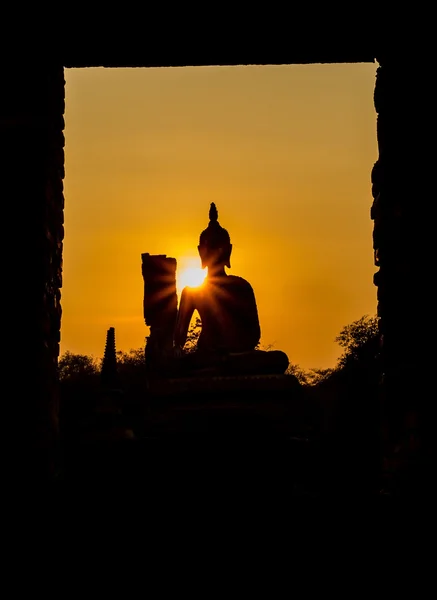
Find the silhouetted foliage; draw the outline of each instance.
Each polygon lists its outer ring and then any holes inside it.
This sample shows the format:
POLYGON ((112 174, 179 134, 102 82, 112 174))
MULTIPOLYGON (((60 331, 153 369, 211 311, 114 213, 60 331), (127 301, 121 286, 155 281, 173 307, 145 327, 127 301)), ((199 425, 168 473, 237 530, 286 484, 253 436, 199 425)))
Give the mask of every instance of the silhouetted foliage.
POLYGON ((202 324, 199 316, 198 315, 191 323, 188 331, 186 343, 184 348, 184 352, 189 354, 196 351, 197 347, 197 343, 200 335, 202 324))
POLYGON ((79 431, 81 423, 92 415, 95 409, 100 387, 100 361, 91 356, 66 352, 59 360, 58 369, 60 384, 60 426, 64 440, 72 439, 79 431))
POLYGON ((95 377, 99 372, 99 361, 91 356, 80 354, 75 354, 68 351, 60 357, 58 368, 60 382, 85 382, 90 378, 95 377))
POLYGON ((286 374, 295 376, 298 380, 303 386, 315 386, 327 379, 331 376, 335 369, 330 368, 324 369, 315 368, 307 370, 300 367, 300 365, 294 364, 290 364, 287 369, 286 374))
POLYGON ((132 349, 128 352, 121 351, 117 351, 117 365, 120 378, 124 380, 138 371, 144 371, 145 365, 145 354, 143 348, 138 348, 136 349, 132 349))
POLYGON ((139 348, 135 349, 131 349, 129 352, 117 351, 117 367, 119 386, 128 394, 140 394, 144 393, 146 382, 146 368, 144 348, 139 348))
POLYGON ((286 372, 287 375, 292 375, 296 377, 299 382, 303 385, 307 385, 309 384, 308 375, 308 371, 306 371, 296 364, 290 364, 287 369, 286 372))
POLYGON ((336 339, 340 346, 344 349, 331 376, 338 384, 346 388, 352 400, 376 395, 380 380, 380 363, 379 359, 380 345, 380 340, 378 328, 378 318, 366 315, 344 327, 336 339))
POLYGON ((325 468, 332 474, 329 476, 343 480, 346 473, 360 473, 360 481, 371 480, 378 467, 378 438, 380 379, 378 318, 365 315, 342 329, 336 340, 344 350, 330 376, 319 383, 315 389, 318 399, 326 443, 325 448, 326 464, 325 468))
POLYGON ((345 350, 338 362, 338 368, 346 367, 350 361, 364 361, 366 362, 375 360, 379 351, 379 341, 378 318, 373 316, 364 315, 363 317, 344 327, 340 333, 334 340, 345 350))
POLYGON ((373 379, 378 378, 379 370, 378 358, 379 346, 378 317, 366 315, 343 328, 335 340, 344 350, 335 367, 326 369, 316 368, 306 370, 297 365, 291 363, 286 372, 295 376, 303 386, 317 386, 332 380, 337 380, 351 375, 352 370, 357 375, 359 370, 362 377, 365 372, 367 378, 370 374, 373 379))

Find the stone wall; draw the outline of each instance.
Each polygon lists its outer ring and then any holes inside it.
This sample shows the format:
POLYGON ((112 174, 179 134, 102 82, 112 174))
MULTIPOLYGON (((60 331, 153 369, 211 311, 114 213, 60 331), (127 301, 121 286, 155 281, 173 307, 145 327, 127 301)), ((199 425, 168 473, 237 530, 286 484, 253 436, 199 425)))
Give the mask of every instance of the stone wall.
POLYGON ((52 475, 56 469, 58 425, 57 388, 57 361, 59 353, 61 308, 63 226, 64 130, 64 75, 62 66, 33 65, 29 57, 25 64, 14 65, 2 71, 2 91, 0 103, 0 145, 2 160, 2 190, 4 194, 4 238, 8 240, 3 256, 6 274, 5 317, 12 328, 12 334, 8 338, 8 362, 5 385, 15 400, 14 440, 16 444, 14 455, 20 462, 16 470, 22 474, 52 475))
POLYGON ((373 202, 371 216, 374 222, 373 241, 375 266, 380 267, 373 278, 377 289, 377 310, 380 320, 382 369, 383 373, 381 407, 382 446, 383 470, 389 480, 396 474, 397 486, 400 480, 409 481, 413 470, 417 475, 420 459, 418 449, 422 437, 424 419, 422 386, 425 348, 421 323, 425 311, 424 296, 425 279, 420 284, 417 275, 418 264, 426 265, 427 255, 420 250, 426 237, 424 220, 421 216, 422 199, 419 192, 421 185, 421 147, 415 137, 424 107, 418 102, 420 95, 408 78, 407 65, 400 57, 379 56, 374 96, 374 102, 377 115, 377 134, 379 157, 371 173, 373 202))
MULTIPOLYGON (((0 139, 5 247, 3 252, 5 320, 13 332, 8 338, 5 385, 17 414, 10 427, 19 459, 18 472, 45 476, 53 474, 56 468, 57 426, 57 359, 59 354, 62 274, 64 146, 64 74, 61 64, 35 63, 30 58, 25 63, 13 65, 2 72, 2 93, 0 97, 0 139)), ((427 152, 415 137, 426 109, 423 105, 426 95, 422 89, 424 80, 409 74, 405 62, 399 57, 380 56, 374 98, 377 117, 378 159, 372 171, 372 179, 375 263, 378 268, 375 278, 381 331, 384 386, 382 413, 385 464, 409 464, 418 446, 423 448, 424 432, 431 420, 426 417, 427 397, 419 392, 418 379, 423 382, 423 360, 429 352, 426 347, 426 316, 431 317, 426 304, 431 278, 417 279, 418 264, 427 265, 425 247, 427 227, 422 207, 421 178, 432 172, 423 167, 424 156, 427 152), (396 460, 404 451, 407 461, 396 460)))

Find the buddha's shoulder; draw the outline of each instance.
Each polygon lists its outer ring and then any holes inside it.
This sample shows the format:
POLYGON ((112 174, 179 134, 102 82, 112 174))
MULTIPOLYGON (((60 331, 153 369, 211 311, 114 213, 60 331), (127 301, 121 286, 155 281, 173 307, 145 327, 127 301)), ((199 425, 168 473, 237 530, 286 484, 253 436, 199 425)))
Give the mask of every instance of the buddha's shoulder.
POLYGON ((250 283, 245 279, 239 276, 233 275, 228 275, 227 278, 227 284, 233 286, 250 291, 254 291, 250 283))

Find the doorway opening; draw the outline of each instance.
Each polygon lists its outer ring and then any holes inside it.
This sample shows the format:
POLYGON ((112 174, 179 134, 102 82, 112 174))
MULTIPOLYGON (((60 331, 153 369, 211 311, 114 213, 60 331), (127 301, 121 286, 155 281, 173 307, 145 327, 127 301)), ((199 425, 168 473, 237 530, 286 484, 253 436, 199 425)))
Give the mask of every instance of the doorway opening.
POLYGON ((66 150, 64 274, 61 350, 101 356, 107 328, 116 327, 118 348, 125 351, 142 346, 147 332, 142 313, 141 252, 176 256, 180 273, 198 269, 197 245, 200 232, 207 226, 210 201, 217 204, 220 223, 229 231, 233 245, 232 273, 246 278, 254 288, 261 322, 262 342, 286 351, 292 362, 311 369, 332 367, 340 351, 334 340, 342 327, 366 314, 376 313, 372 241, 370 170, 378 155, 373 95, 376 66, 373 62, 356 64, 125 69, 66 69, 66 150))

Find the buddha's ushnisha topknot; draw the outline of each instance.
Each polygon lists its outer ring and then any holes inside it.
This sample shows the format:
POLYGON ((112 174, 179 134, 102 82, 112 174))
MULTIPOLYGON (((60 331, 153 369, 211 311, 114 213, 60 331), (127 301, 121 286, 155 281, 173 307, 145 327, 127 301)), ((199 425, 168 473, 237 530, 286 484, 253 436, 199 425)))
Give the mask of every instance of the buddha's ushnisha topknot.
POLYGON ((218 221, 218 212, 215 203, 211 203, 209 211, 209 223, 206 229, 200 234, 200 245, 209 247, 210 248, 218 248, 226 244, 230 243, 230 237, 228 231, 222 227, 218 221))
POLYGON ((215 222, 219 221, 218 220, 218 212, 216 206, 214 202, 212 202, 210 206, 209 213, 209 220, 215 222))
POLYGON ((209 260, 208 256, 211 251, 222 249, 222 256, 220 260, 222 260, 224 265, 230 268, 230 255, 232 247, 230 237, 228 231, 222 227, 218 221, 218 212, 215 203, 211 203, 209 211, 209 223, 206 229, 200 234, 199 247, 199 252, 201 256, 203 265, 209 260))

